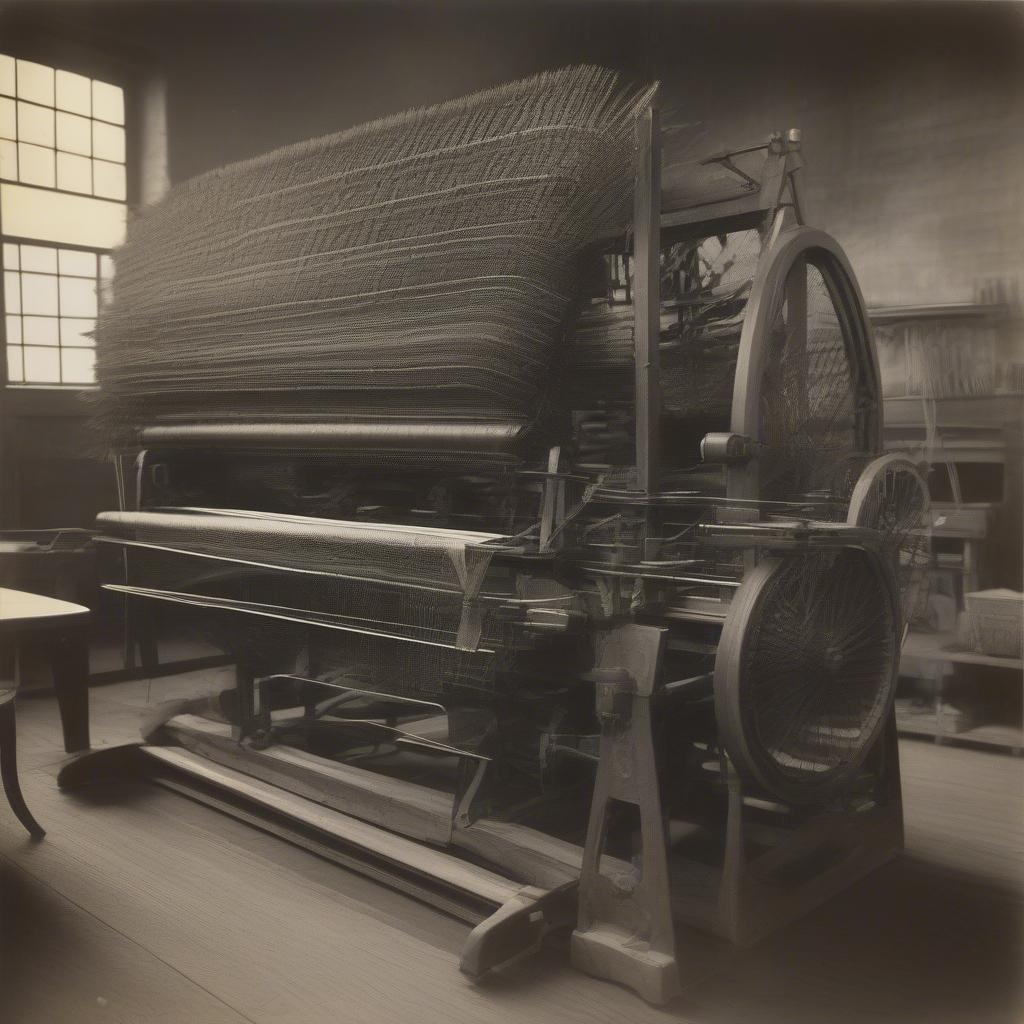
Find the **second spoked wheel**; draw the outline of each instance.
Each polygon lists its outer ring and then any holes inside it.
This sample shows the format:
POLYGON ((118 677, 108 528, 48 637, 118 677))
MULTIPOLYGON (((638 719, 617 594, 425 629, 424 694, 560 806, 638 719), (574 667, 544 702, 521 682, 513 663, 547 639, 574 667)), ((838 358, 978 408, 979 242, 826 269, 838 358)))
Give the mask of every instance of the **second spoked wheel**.
POLYGON ((826 798, 856 773, 885 726, 894 699, 898 659, 899 603, 893 576, 878 553, 856 548, 836 548, 763 559, 744 581, 731 606, 721 638, 715 668, 715 708, 721 740, 734 763, 778 799, 802 804, 826 798))

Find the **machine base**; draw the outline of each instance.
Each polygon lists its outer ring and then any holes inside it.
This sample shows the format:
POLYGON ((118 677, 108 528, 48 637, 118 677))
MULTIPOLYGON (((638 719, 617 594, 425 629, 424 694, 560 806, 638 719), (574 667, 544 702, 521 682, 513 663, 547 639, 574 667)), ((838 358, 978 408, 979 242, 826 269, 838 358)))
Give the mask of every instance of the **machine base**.
POLYGON ((453 855, 358 820, 178 748, 135 744, 87 753, 65 764, 57 780, 63 791, 134 778, 147 779, 398 890, 474 925, 462 954, 459 968, 473 979, 539 949, 544 937, 553 929, 571 927, 576 915, 575 882, 548 889, 520 884, 453 855))
POLYGON ((615 981, 629 986, 648 1002, 657 1005, 668 1003, 681 992, 676 956, 653 951, 646 942, 635 943, 630 937, 611 927, 599 927, 583 932, 578 930, 573 933, 570 952, 572 965, 591 975, 615 981))
MULTIPOLYGON (((440 827, 439 813, 425 816, 422 800, 407 808, 410 798, 396 780, 388 827, 358 818, 337 808, 359 803, 377 775, 355 767, 320 777, 322 767, 306 758, 303 777, 281 771, 289 752, 248 749, 211 726, 196 731, 184 716, 168 724, 167 735, 190 746, 135 744, 89 752, 65 764, 57 780, 63 790, 144 777, 428 904, 472 925, 459 965, 473 979, 538 950, 550 931, 572 929, 571 964, 589 974, 624 984, 655 1005, 667 1002, 680 992, 679 964, 684 963, 689 982, 729 952, 720 942, 745 947, 820 904, 898 853, 903 841, 895 729, 889 727, 871 765, 878 780, 875 805, 858 813, 820 813, 795 826, 773 826, 753 818, 743 780, 725 766, 728 810, 724 861, 716 866, 698 864, 684 855, 679 821, 668 821, 664 837, 644 846, 644 872, 604 851, 600 842, 576 846, 514 822, 483 818, 462 824, 448 816, 448 843, 424 839, 440 827), (315 798, 329 780, 333 806, 315 798)), ((626 786, 631 779, 612 778, 608 792, 597 786, 598 803, 635 801, 650 822, 653 809, 643 801, 658 790, 651 785, 626 786)), ((598 838, 603 834, 602 815, 596 817, 598 838)), ((642 703, 633 720, 641 723, 642 703)))

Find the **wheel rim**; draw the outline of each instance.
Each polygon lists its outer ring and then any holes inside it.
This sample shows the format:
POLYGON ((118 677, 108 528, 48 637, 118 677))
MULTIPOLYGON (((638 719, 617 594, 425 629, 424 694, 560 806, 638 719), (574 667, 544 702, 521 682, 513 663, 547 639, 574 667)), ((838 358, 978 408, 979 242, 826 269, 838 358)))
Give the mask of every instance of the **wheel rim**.
POLYGON ((880 448, 880 387, 877 365, 863 300, 846 258, 834 240, 822 232, 802 227, 783 233, 765 256, 752 290, 740 345, 731 416, 731 430, 756 441, 756 456, 747 463, 729 467, 728 494, 733 497, 816 507, 820 516, 823 503, 845 509, 850 490, 844 489, 845 469, 853 456, 872 457, 880 448))
POLYGON ((900 599, 901 621, 904 625, 910 622, 926 594, 927 571, 930 559, 930 545, 928 513, 930 502, 927 486, 914 464, 904 456, 893 454, 876 459, 864 469, 851 495, 848 523, 877 530, 881 536, 883 553, 895 576, 900 599))
POLYGON ((816 799, 853 775, 882 730, 894 696, 897 649, 896 637, 897 607, 890 581, 879 561, 867 551, 852 548, 795 555, 763 562, 745 583, 727 620, 716 664, 716 706, 722 738, 732 759, 780 798, 798 802, 816 799))

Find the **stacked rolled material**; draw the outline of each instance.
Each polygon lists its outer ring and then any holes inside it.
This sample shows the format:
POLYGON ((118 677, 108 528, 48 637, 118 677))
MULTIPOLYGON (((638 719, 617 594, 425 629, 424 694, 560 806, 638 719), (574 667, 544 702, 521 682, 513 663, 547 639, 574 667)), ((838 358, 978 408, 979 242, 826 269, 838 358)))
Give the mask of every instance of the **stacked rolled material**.
POLYGON ((97 323, 97 374, 101 389, 99 419, 109 441, 124 442, 139 426, 166 417, 205 418, 254 412, 443 415, 458 409, 462 416, 539 418, 557 381, 568 320, 579 291, 580 255, 596 240, 623 229, 630 219, 636 123, 652 92, 621 87, 612 71, 574 66, 431 108, 413 111, 286 148, 185 181, 135 219, 117 256, 114 296, 97 323))

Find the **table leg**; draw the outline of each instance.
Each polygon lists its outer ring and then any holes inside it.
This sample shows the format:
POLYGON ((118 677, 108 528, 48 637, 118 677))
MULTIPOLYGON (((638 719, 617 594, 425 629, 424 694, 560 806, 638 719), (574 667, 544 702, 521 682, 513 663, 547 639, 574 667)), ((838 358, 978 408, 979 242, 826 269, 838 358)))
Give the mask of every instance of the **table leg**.
POLYGON ((155 610, 151 606, 153 602, 144 600, 135 612, 136 637, 139 647, 140 662, 145 675, 152 678, 159 670, 158 630, 155 610))
POLYGON ((16 755, 16 720, 14 699, 11 699, 0 705, 0 775, 7 799, 17 818, 34 839, 40 839, 45 835, 45 831, 33 817, 24 800, 18 777, 16 755))
POLYGON ((69 753, 87 749, 90 745, 88 680, 89 674, 88 649, 88 633, 84 630, 74 630, 66 633, 57 640, 52 653, 53 677, 61 716, 65 749, 69 753))

